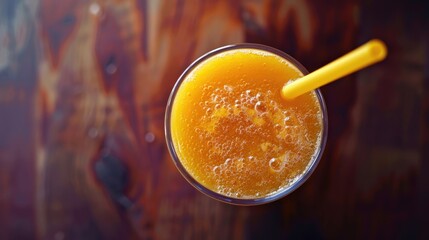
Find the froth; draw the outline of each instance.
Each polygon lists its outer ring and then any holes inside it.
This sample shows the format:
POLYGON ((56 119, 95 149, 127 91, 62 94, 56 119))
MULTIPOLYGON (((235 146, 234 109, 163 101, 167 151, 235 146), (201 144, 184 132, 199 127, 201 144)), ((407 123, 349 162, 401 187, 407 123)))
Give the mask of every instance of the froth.
MULTIPOLYGON (((306 110, 298 109, 279 100, 279 91, 275 91, 270 81, 277 83, 276 77, 271 80, 269 74, 253 74, 245 64, 226 64, 223 60, 222 64, 216 66, 216 70, 225 68, 227 72, 223 72, 218 75, 212 71, 213 66, 194 75, 189 75, 189 79, 203 76, 207 80, 200 86, 194 84, 192 89, 197 89, 198 94, 193 94, 203 101, 195 103, 196 110, 189 111, 187 116, 182 116, 183 119, 192 119, 191 123, 187 125, 190 129, 195 129, 194 135, 197 143, 193 147, 199 153, 193 160, 193 166, 198 165, 197 174, 213 189, 217 192, 227 196, 244 198, 263 197, 289 185, 292 180, 301 175, 302 171, 306 166, 296 165, 300 163, 311 165, 301 159, 308 159, 307 154, 320 144, 320 137, 315 144, 314 131, 309 133, 305 125, 308 121, 302 113, 306 110)), ((227 51, 211 58, 223 58, 238 52, 266 57, 260 64, 266 69, 276 71, 283 66, 272 66, 272 56, 278 56, 261 50, 247 49, 227 51)), ((291 70, 300 72, 284 58, 281 63, 289 65, 291 70)))

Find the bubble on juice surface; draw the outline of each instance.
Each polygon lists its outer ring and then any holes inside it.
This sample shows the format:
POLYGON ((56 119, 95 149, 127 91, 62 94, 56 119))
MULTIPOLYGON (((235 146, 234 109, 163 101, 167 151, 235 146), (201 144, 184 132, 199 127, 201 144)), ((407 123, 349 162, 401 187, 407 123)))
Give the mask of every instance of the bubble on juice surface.
POLYGON ((290 153, 288 151, 287 153, 280 157, 272 158, 270 159, 269 164, 270 170, 272 170, 274 172, 279 172, 283 170, 288 162, 289 162, 289 157, 290 153))
POLYGON ((280 172, 282 169, 280 160, 277 158, 272 158, 271 160, 270 158, 269 165, 270 169, 275 172, 280 172))
POLYGON ((216 176, 220 174, 221 174, 221 170, 219 166, 215 166, 215 168, 214 166, 212 170, 215 175, 216 176))
POLYGON ((228 85, 224 85, 224 89, 229 92, 232 92, 233 88, 232 86, 228 85))
POLYGON ((283 120, 285 125, 287 125, 290 119, 290 116, 285 116, 284 120, 283 120))
POLYGON ((245 158, 238 158, 235 162, 234 160, 234 165, 237 171, 238 169, 239 173, 243 170, 245 164, 244 159, 245 158))
POLYGON ((265 113, 267 110, 267 108, 264 102, 260 101, 256 102, 256 103, 254 107, 255 111, 259 113, 265 113))
POLYGON ((224 162, 225 167, 226 166, 230 164, 231 160, 231 158, 227 158, 224 162))

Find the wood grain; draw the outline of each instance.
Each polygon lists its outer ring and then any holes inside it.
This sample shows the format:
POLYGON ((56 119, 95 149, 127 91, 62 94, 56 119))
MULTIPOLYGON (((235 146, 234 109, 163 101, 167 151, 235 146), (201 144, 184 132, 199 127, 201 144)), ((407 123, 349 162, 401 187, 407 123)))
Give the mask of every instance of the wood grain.
POLYGON ((277 1, 273 0, 237 1, 222 0, 217 1, 80 0, 0 0, 0 239, 258 239, 311 238, 427 238, 428 190, 428 146, 429 38, 422 26, 428 23, 428 8, 423 1, 392 3, 385 1, 277 1), (194 190, 180 175, 172 163, 165 144, 163 124, 166 101, 177 78, 190 63, 205 52, 224 45, 242 42, 257 42, 278 48, 292 55, 312 71, 375 36, 385 40, 391 53, 385 62, 322 88, 328 106, 329 118, 329 138, 323 159, 312 177, 296 192, 278 202, 256 207, 236 207, 217 202, 194 190))

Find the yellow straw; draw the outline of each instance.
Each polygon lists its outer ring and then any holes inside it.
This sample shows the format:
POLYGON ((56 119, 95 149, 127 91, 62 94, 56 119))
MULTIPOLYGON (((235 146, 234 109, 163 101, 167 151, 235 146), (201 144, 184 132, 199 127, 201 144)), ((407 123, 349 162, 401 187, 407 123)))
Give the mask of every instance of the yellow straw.
POLYGON ((329 83, 380 61, 386 57, 387 53, 387 49, 384 43, 380 40, 374 39, 332 62, 317 70, 305 76, 283 86, 281 93, 283 98, 288 99, 292 99, 312 90, 313 90, 329 83))

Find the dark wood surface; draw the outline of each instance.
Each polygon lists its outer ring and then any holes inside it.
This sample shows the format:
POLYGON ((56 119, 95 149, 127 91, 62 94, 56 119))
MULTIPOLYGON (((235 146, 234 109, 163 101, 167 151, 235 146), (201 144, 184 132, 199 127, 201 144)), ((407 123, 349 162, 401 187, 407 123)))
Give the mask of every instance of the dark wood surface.
POLYGON ((300 239, 305 238, 324 239, 429 239, 429 33, 429 10, 427 2, 414 0, 398 2, 365 0, 337 1, 180 1, 118 0, 0 0, 0 239, 300 239), (312 71, 372 38, 384 39, 389 48, 389 56, 384 62, 322 88, 329 111, 329 139, 323 158, 312 177, 297 191, 277 202, 255 207, 239 207, 216 202, 193 189, 180 175, 173 165, 165 145, 163 123, 166 102, 172 86, 185 67, 203 53, 223 45, 242 42, 256 42, 276 47, 290 54, 312 71))

